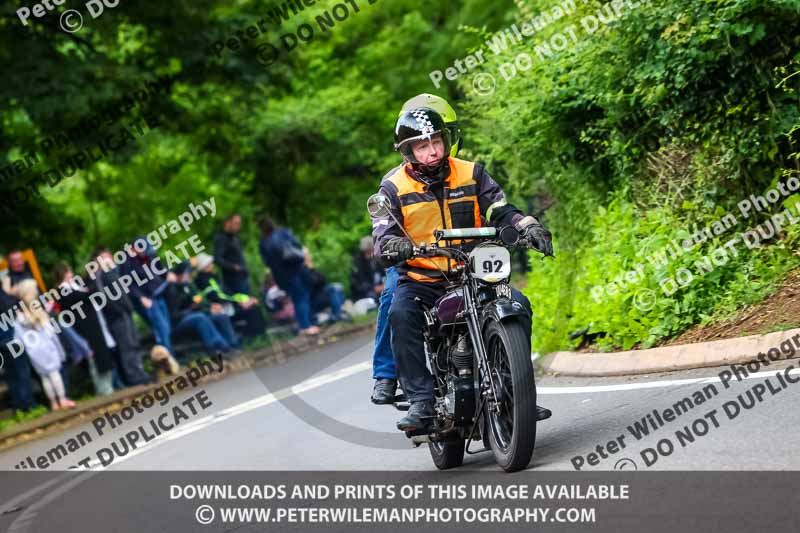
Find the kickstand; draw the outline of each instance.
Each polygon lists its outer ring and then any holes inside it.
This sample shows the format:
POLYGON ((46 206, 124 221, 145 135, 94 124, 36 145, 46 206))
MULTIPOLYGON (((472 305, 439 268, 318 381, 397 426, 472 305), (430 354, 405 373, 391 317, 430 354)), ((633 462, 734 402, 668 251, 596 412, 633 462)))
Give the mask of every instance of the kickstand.
POLYGON ((465 453, 472 455, 473 454, 477 454, 486 451, 490 451, 489 448, 484 448, 480 450, 474 451, 470 451, 469 447, 472 441, 473 436, 477 427, 482 420, 484 415, 484 408, 486 401, 485 397, 481 399, 481 402, 478 408, 478 412, 479 414, 476 420, 476 422, 473 426, 467 439, 466 444, 465 453))

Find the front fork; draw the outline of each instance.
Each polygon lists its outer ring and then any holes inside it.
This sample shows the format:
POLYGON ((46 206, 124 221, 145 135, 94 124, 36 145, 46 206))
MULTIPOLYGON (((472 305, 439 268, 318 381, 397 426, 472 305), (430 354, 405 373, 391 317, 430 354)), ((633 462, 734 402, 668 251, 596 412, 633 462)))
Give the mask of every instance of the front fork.
POLYGON ((499 413, 500 403, 495 400, 498 398, 498 390, 491 372, 489 366, 480 326, 480 320, 475 300, 476 288, 473 281, 470 280, 469 286, 465 286, 464 296, 466 320, 469 332, 472 339, 474 351, 477 359, 480 372, 481 399, 480 406, 489 401, 490 408, 497 413, 499 413))

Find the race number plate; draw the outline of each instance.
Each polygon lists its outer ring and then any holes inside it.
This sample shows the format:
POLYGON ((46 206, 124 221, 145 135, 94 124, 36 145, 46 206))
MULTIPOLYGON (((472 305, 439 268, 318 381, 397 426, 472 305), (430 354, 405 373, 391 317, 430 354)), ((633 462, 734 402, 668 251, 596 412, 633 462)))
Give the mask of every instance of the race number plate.
POLYGON ((511 272, 511 263, 510 254, 506 248, 500 246, 490 245, 485 246, 478 246, 470 253, 470 257, 475 277, 489 283, 494 283, 502 281, 508 278, 511 272))

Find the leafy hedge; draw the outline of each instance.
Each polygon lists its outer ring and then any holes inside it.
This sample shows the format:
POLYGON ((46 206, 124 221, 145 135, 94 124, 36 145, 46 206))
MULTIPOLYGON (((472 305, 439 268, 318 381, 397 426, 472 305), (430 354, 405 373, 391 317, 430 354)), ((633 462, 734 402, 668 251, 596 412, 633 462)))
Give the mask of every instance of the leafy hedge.
MULTIPOLYGON (((752 193, 761 193, 791 172, 797 175, 800 114, 800 76, 790 76, 800 68, 800 5, 797 1, 693 0, 685 2, 644 2, 590 36, 577 30, 579 41, 553 57, 538 59, 534 47, 600 9, 601 2, 576 2, 578 10, 493 61, 512 62, 517 53, 528 52, 534 65, 506 82, 497 75, 497 89, 490 99, 471 92, 468 104, 476 110, 468 134, 481 138, 480 155, 492 162, 494 171, 510 181, 523 199, 543 192, 557 201, 545 216, 556 237, 556 261, 534 261, 527 292, 535 311, 534 347, 543 351, 574 346, 567 333, 588 327, 602 349, 649 346, 694 324, 764 296, 789 269, 797 266, 798 227, 789 228, 772 246, 751 250, 739 243, 740 254, 667 297, 657 283, 682 267, 696 272, 695 262, 748 227, 743 225, 698 246, 663 268, 650 268, 644 277, 599 300, 590 292, 629 270, 672 239, 680 240, 736 208, 736 203, 752 193)), ((546 9, 550 2, 527 1, 527 13, 546 9)))

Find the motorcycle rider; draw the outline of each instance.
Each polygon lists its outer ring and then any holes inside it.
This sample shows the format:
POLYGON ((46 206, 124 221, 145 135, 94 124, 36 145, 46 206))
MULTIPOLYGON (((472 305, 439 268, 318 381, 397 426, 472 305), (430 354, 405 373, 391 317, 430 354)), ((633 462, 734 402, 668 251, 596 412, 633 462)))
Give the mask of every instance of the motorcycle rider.
MULTIPOLYGON (((375 381, 371 397, 371 401, 376 404, 390 404, 394 402, 397 389, 397 376, 395 363, 390 341, 390 332, 388 315, 397 281, 398 275, 396 268, 392 266, 387 269, 384 284, 384 288, 380 298, 376 329, 375 347, 373 354, 373 377, 375 381)), ((398 117, 408 110, 419 107, 429 107, 441 115, 446 126, 451 132, 452 147, 449 152, 452 157, 456 156, 461 147, 462 143, 456 112, 445 99, 432 94, 422 93, 406 101, 403 105, 398 117)), ((389 171, 383 179, 387 178, 401 168, 402 164, 389 171)))
MULTIPOLYGON (((484 220, 494 226, 513 225, 532 246, 547 255, 553 255, 551 234, 533 217, 523 215, 521 211, 506 201, 503 191, 480 164, 446 156, 452 145, 450 132, 440 114, 430 108, 420 107, 404 111, 397 121, 395 129, 395 147, 404 157, 405 163, 382 182, 379 192, 388 198, 393 217, 373 217, 373 236, 376 257, 398 263, 399 280, 389 313, 389 321, 392 333, 391 343, 402 387, 411 405, 407 415, 397 423, 398 430, 413 431, 429 428, 434 411, 434 380, 426 366, 423 342, 420 332, 424 329, 423 310, 420 303, 430 306, 444 293, 449 258, 413 258, 413 245, 402 229, 418 244, 435 242, 433 234, 434 229, 481 227, 484 220)), ((512 298, 520 303, 530 312, 530 303, 524 295, 512 288, 512 298)), ((528 317, 524 326, 530 339, 531 322, 528 317)))

